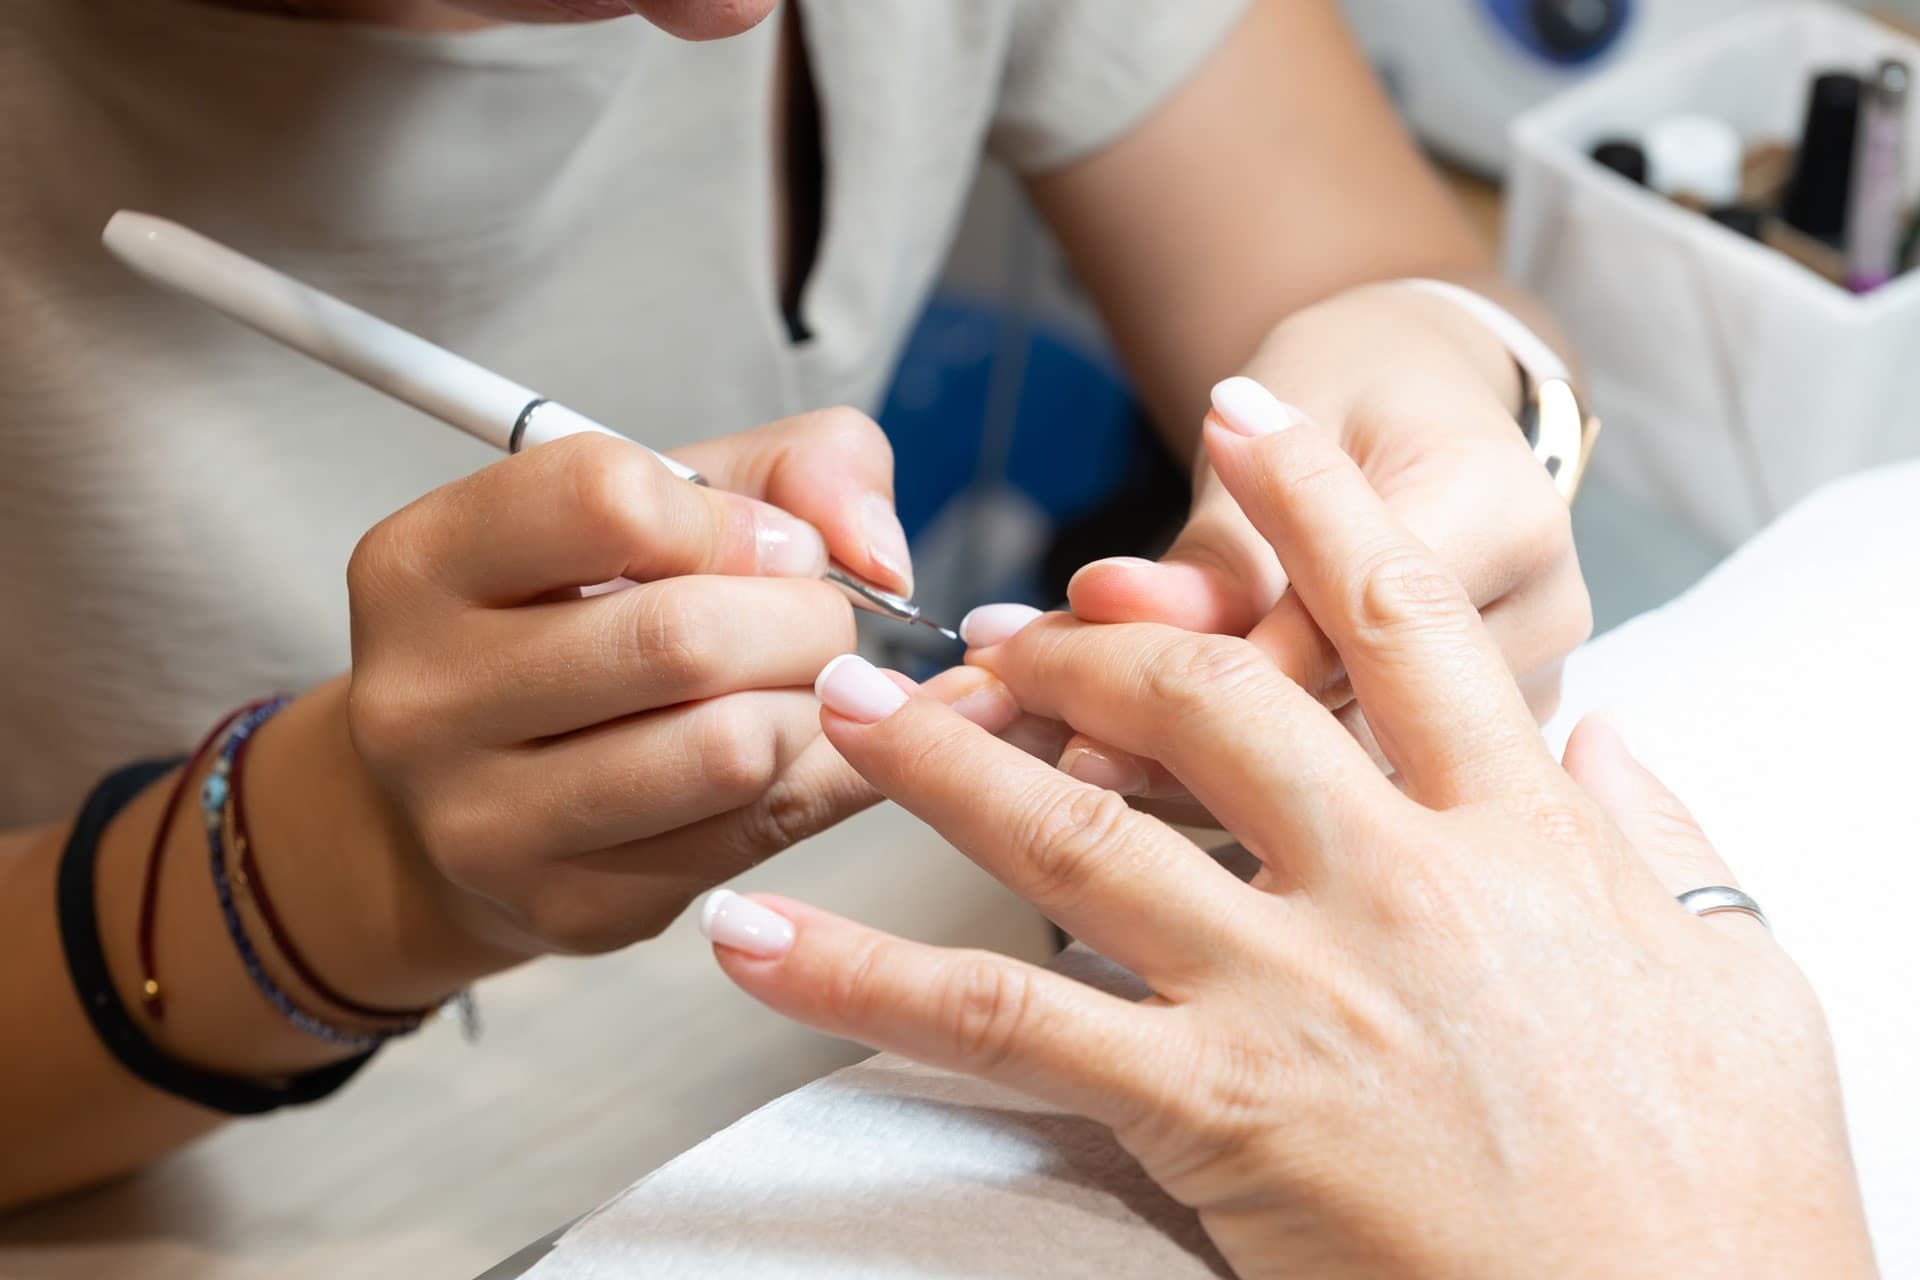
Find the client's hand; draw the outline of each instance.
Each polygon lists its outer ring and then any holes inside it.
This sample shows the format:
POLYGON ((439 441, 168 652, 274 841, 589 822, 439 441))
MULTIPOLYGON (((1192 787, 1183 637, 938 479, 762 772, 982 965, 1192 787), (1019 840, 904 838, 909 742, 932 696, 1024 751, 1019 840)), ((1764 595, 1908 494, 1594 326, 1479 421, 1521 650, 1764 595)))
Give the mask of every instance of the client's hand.
POLYGON ((981 657, 1026 707, 1162 761, 1265 865, 1248 886, 1164 825, 996 740, 901 680, 845 658, 822 675, 826 734, 865 776, 1088 944, 1139 973, 1158 995, 1136 1006, 1010 958, 920 946, 783 899, 714 895, 702 916, 726 973, 765 1004, 823 1030, 1007 1085, 1105 1122, 1172 1196, 1193 1207, 1230 1263, 1244 1276, 1869 1275, 1872 1269, 1823 1017, 1803 977, 1758 922, 1738 916, 1693 917, 1674 894, 1731 877, 1678 802, 1634 762, 1604 721, 1589 720, 1556 766, 1499 650, 1455 577, 1391 515, 1334 440, 1269 400, 1243 422, 1253 439, 1211 422, 1207 442, 1219 474, 1272 545, 1311 617, 1336 646, 1403 791, 1385 778, 1328 711, 1249 642, 1148 624, 1090 625, 1050 615, 981 657))
MULTIPOLYGON (((1560 666, 1591 630, 1591 611, 1564 504, 1525 442, 1513 416, 1520 387, 1513 359, 1489 330, 1453 302, 1392 285, 1368 285, 1302 310, 1280 323, 1245 368, 1250 376, 1294 401, 1335 436, 1388 506, 1464 586, 1541 720, 1558 702, 1560 666)), ((1298 593, 1284 593, 1288 577, 1203 455, 1194 467, 1194 500, 1186 527, 1162 561, 1106 560, 1084 566, 1069 586, 1075 616, 1098 622, 1158 621, 1191 630, 1250 636, 1291 677, 1333 707, 1364 741, 1367 734, 1338 655, 1298 593)), ((1181 789, 1151 761, 1082 735, 1067 742, 1059 760, 1078 776, 1149 800, 1186 799, 1181 789)))

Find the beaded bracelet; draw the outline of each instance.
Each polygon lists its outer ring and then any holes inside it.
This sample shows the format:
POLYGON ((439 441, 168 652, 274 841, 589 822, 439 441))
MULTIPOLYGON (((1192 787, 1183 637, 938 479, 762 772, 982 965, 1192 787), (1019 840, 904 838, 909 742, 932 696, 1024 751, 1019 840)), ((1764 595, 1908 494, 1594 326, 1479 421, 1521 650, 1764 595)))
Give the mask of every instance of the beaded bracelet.
POLYGON ((337 1090, 372 1058, 370 1051, 315 1070, 270 1081, 254 1080, 206 1071, 171 1057, 153 1045, 121 1002, 98 930, 95 878, 99 842, 108 825, 134 798, 176 766, 175 760, 135 764, 109 774, 89 794, 69 833, 58 870, 57 915, 65 961, 80 1005, 104 1048, 128 1071, 155 1088, 209 1109, 235 1115, 261 1114, 286 1105, 312 1102, 337 1090))
POLYGON ((200 803, 209 846, 212 877, 224 924, 248 977, 270 1004, 295 1028, 324 1042, 354 1049, 370 1049, 420 1026, 425 1016, 409 1016, 400 1025, 371 1032, 341 1027, 301 1007, 267 972, 240 918, 226 864, 233 816, 231 801, 235 761, 255 731, 291 700, 281 696, 242 713, 229 730, 201 787, 200 803))
POLYGON ((368 1021, 404 1024, 386 1029, 398 1033, 415 1028, 436 1012, 438 1007, 388 1008, 360 1003, 334 989, 318 975, 294 942, 275 906, 253 850, 245 802, 245 768, 248 755, 244 741, 233 751, 224 802, 227 839, 234 856, 231 879, 251 903, 268 938, 302 982, 322 1000, 354 1016, 368 1021))

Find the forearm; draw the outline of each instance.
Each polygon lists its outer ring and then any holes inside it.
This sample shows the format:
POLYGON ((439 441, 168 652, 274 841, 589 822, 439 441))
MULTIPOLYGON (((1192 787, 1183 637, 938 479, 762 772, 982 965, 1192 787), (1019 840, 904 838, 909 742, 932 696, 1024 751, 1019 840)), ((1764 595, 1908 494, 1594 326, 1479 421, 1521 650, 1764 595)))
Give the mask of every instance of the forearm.
MULTIPOLYGON (((1332 0, 1252 4, 1242 24, 1181 91, 1114 146, 1030 183, 1031 194, 1086 282, 1148 407, 1180 457, 1191 456, 1213 382, 1251 367, 1291 318, 1371 284, 1415 276, 1455 281, 1504 305, 1565 353, 1544 311, 1497 275, 1493 254, 1441 178, 1413 145, 1332 0)), ((1438 340, 1457 345, 1494 380, 1515 378, 1510 359, 1470 318, 1448 312, 1440 299, 1412 299, 1409 310, 1430 312, 1438 340)), ((1377 363, 1398 354, 1384 346, 1374 352, 1377 363)))
MULTIPOLYGON (((296 702, 262 728, 250 750, 247 796, 256 858, 293 939, 315 971, 359 1002, 401 1008, 432 1003, 479 973, 509 963, 511 954, 477 946, 442 909, 427 872, 397 853, 406 842, 379 832, 384 807, 337 752, 352 752, 333 706, 343 690, 330 685, 296 702)), ((0 835, 0 930, 9 978, 0 988, 0 1026, 32 1029, 0 1063, 0 1131, 8 1134, 9 1159, 0 1162, 0 1208, 40 1198, 130 1171, 218 1127, 225 1115, 175 1097, 138 1079, 107 1051, 79 1003, 63 950, 54 888, 71 823, 0 835)), ((162 989, 162 1017, 145 1012, 140 992, 147 975, 139 955, 141 897, 154 836, 177 771, 148 787, 111 821, 97 845, 94 909, 102 949, 120 1004, 156 1049, 181 1063, 251 1081, 316 1069, 355 1052, 299 1032, 269 1004, 246 973, 219 912, 197 800, 201 767, 169 827, 157 884, 152 972, 162 989)), ((264 939, 254 939, 265 963, 292 991, 301 989, 264 939)))

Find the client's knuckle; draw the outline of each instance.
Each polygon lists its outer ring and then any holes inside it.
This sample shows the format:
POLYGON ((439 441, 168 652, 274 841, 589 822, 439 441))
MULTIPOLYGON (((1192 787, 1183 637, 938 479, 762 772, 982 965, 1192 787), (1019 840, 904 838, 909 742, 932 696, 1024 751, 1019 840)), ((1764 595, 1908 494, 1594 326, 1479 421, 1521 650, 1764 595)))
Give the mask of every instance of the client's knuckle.
POLYGON ((1557 787, 1552 787, 1525 804, 1525 818, 1529 832, 1535 841, 1547 848, 1573 853, 1589 852, 1603 847, 1615 839, 1612 824, 1597 807, 1581 798, 1566 795, 1557 787))
POLYGON ((849 951, 827 968, 819 995, 821 1010, 829 1022, 847 1028, 863 1027, 877 1008, 879 977, 888 970, 887 953, 891 948, 891 941, 881 935, 864 932, 848 945, 849 951))
POLYGON ((1431 555, 1396 541, 1363 555, 1350 576, 1347 597, 1348 616, 1355 638, 1366 644, 1389 648, 1409 635, 1455 628, 1473 609, 1460 583, 1431 555))
POLYGON ((1019 828, 1018 848, 1024 855, 1023 892, 1044 904, 1071 901, 1087 885, 1100 862, 1114 855, 1136 817, 1124 797, 1102 789, 1065 785, 1052 778, 1033 786, 1020 803, 1026 812, 1019 828))
POLYGON ((1030 1033, 1034 998, 1031 978, 1010 964, 983 954, 963 954, 952 959, 939 1000, 938 1023, 947 1029, 957 1058, 971 1070, 991 1074, 1000 1067, 1030 1033))
POLYGON ((1247 641, 1225 636, 1200 635, 1179 638, 1168 651, 1152 656, 1145 676, 1149 698, 1180 716, 1199 714, 1236 704, 1276 675, 1276 670, 1260 650, 1247 641))

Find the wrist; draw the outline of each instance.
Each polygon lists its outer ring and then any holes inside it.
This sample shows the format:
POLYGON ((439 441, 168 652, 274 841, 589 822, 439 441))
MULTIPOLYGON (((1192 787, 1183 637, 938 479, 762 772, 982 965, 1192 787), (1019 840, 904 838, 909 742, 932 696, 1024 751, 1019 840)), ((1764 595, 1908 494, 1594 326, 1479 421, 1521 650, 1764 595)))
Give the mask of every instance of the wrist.
POLYGON ((1497 335, 1454 303, 1395 283, 1372 283, 1351 289, 1285 317, 1270 333, 1244 371, 1330 429, 1372 420, 1433 421, 1435 404, 1444 403, 1459 411, 1479 405, 1481 412, 1455 414, 1455 421, 1512 424, 1522 408, 1523 379, 1518 364, 1497 335))
POLYGON ((253 848, 283 913, 288 934, 318 975, 353 1001, 381 1007, 424 1007, 438 1002, 476 978, 527 959, 527 953, 489 935, 490 909, 440 875, 420 849, 396 807, 365 769, 350 740, 346 719, 346 680, 332 680, 292 703, 260 729, 252 746, 245 784, 253 848))
POLYGON ((1371 284, 1356 290, 1368 303, 1408 318, 1464 364, 1516 417, 1523 407, 1528 377, 1515 349, 1515 329, 1525 335, 1523 340, 1538 350, 1541 360, 1563 370, 1565 364, 1545 341, 1534 336, 1531 329, 1505 309, 1506 299, 1478 283, 1474 286, 1447 280, 1428 281, 1424 279, 1371 284), (1492 316, 1503 316, 1508 323, 1496 323, 1492 316))

